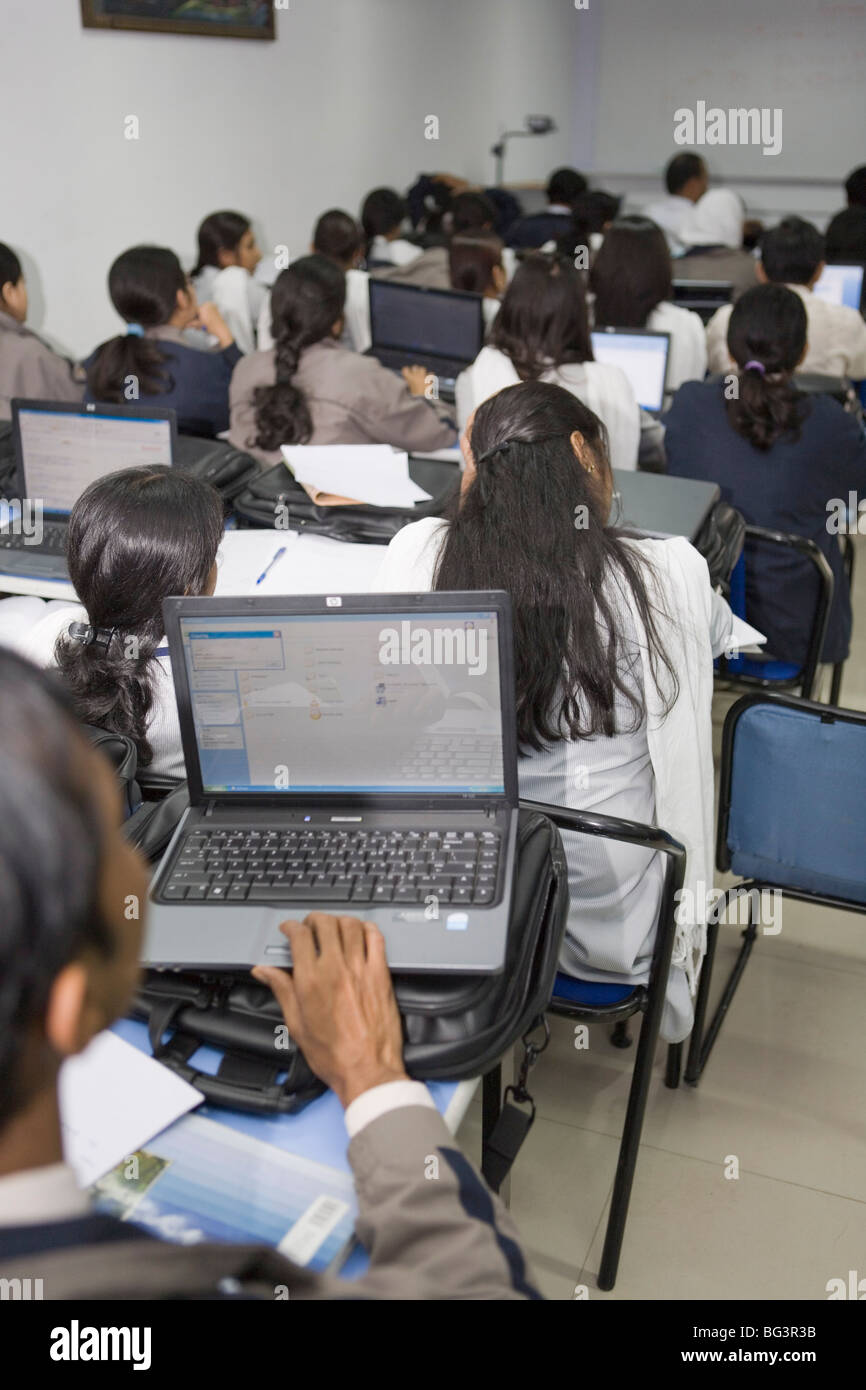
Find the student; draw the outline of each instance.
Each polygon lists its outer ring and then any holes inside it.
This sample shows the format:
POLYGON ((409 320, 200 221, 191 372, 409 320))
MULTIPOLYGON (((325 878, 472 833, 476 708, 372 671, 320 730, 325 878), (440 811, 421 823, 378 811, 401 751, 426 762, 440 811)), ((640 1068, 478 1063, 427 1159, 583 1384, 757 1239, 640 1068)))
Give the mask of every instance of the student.
POLYGON ((866 265, 866 206, 852 205, 835 216, 828 225, 825 237, 825 259, 830 264, 847 265, 861 263, 866 265))
POLYGON ((485 345, 472 365, 458 377, 456 391, 457 414, 461 429, 479 404, 493 394, 520 381, 539 380, 555 382, 576 394, 603 422, 610 438, 610 458, 615 468, 636 469, 640 436, 640 413, 630 382, 619 368, 593 361, 585 296, 580 275, 570 260, 533 253, 523 261, 506 293, 485 345))
POLYGON ((506 289, 506 273, 502 261, 503 243, 493 232, 475 232, 454 234, 449 245, 449 265, 450 287, 456 290, 478 294, 483 297, 484 324, 489 327, 499 310, 501 298, 506 289))
POLYGON ((87 373, 86 401, 128 403, 137 401, 177 412, 178 431, 210 438, 228 429, 228 385, 241 354, 215 304, 198 305, 195 293, 174 252, 160 247, 138 246, 120 255, 110 269, 108 283, 112 304, 128 325, 127 332, 103 343, 84 363, 87 373), (212 349, 193 344, 185 335, 185 329, 201 325, 218 340, 218 348, 212 349))
POLYGON ((408 212, 406 202, 395 190, 388 188, 379 188, 370 192, 365 199, 361 211, 361 222, 366 240, 365 255, 368 269, 406 265, 421 254, 422 248, 406 240, 401 234, 408 212))
POLYGON ((254 351, 256 346, 255 328, 267 295, 267 287, 252 277, 263 260, 249 219, 237 212, 223 211, 211 214, 203 220, 198 229, 198 261, 191 274, 199 302, 214 302, 230 330, 235 341, 242 352, 254 351))
POLYGON ((168 1246, 145 1229, 94 1210, 63 1155, 58 1089, 60 1065, 127 1012, 137 983, 148 896, 148 868, 122 834, 117 786, 108 762, 83 737, 55 684, 15 655, 0 653, 0 1069, 0 1279, 37 1278, 49 1299, 146 1299, 154 1295, 171 1300, 273 1299, 282 1286, 292 1300, 540 1300, 509 1213, 463 1157, 424 1084, 409 1080, 403 1063, 401 1027, 380 932, 350 915, 310 914, 304 924, 288 921, 282 927, 292 946, 293 972, 260 966, 253 974, 275 992, 292 1037, 343 1106, 359 1205, 357 1232, 370 1252, 369 1269, 354 1283, 312 1273, 270 1248, 221 1242, 168 1246), (141 904, 141 915, 129 920, 130 896, 141 904), (437 1159, 437 1181, 430 1181, 430 1155, 437 1159))
POLYGON ((695 203, 704 196, 708 187, 708 172, 704 160, 694 152, 684 151, 669 159, 664 176, 667 196, 650 203, 644 210, 644 216, 662 228, 672 252, 680 252, 684 246, 680 236, 683 224, 695 203))
MULTIPOLYGON (((728 327, 727 346, 738 370, 736 395, 719 379, 683 385, 665 419, 668 470, 673 475, 717 482, 724 496, 750 524, 810 538, 819 546, 834 573, 834 594, 821 660, 834 664, 847 656, 851 629, 850 599, 837 536, 828 530, 832 498, 847 506, 850 490, 862 495, 866 486, 866 445, 857 422, 830 395, 799 393, 791 379, 806 354, 807 311, 800 295, 782 285, 766 284, 747 291, 733 308, 728 327)), ((809 563, 760 545, 747 550, 747 620, 767 636, 767 653, 782 661, 803 663, 817 591, 814 571, 809 563)))
POLYGON ((390 281, 438 289, 448 289, 453 287, 450 265, 449 248, 453 236, 471 233, 492 233, 495 216, 494 207, 484 194, 467 191, 459 194, 453 199, 443 220, 443 232, 437 243, 424 250, 421 255, 406 265, 378 272, 382 277, 390 281))
POLYGON ((733 299, 756 283, 756 262, 753 256, 743 249, 743 209, 739 198, 731 189, 718 188, 708 192, 687 211, 680 226, 679 237, 685 249, 674 260, 674 279, 729 282, 733 285, 733 299))
MULTIPOLYGON (((343 345, 359 353, 365 352, 371 344, 369 297, 369 273, 360 268, 363 257, 364 238, 359 224, 348 213, 334 209, 323 214, 316 223, 310 252, 323 255, 335 262, 344 272, 346 279, 345 323, 341 341, 343 345)), ((261 310, 258 326, 258 345, 262 351, 274 346, 271 319, 270 296, 261 310)))
MULTIPOLYGON (((761 243, 761 258, 756 267, 758 282, 785 285, 799 295, 806 309, 808 348, 801 366, 801 371, 836 376, 866 377, 866 323, 856 309, 822 300, 812 292, 824 269, 824 239, 813 225, 798 217, 788 217, 764 233, 761 243)), ((726 305, 720 308, 707 325, 706 332, 710 369, 716 373, 728 373, 735 369, 726 344, 732 306, 726 305)))
POLYGON ((669 302, 672 282, 672 264, 667 242, 661 228, 643 216, 628 216, 611 223, 590 272, 590 287, 594 295, 593 316, 595 325, 600 327, 641 328, 670 334, 667 387, 670 392, 676 391, 684 380, 703 379, 708 364, 704 325, 697 314, 669 302))
MULTIPOLYGON (((407 525, 390 543, 374 586, 383 592, 505 588, 513 605, 520 792, 525 797, 660 825, 687 845, 687 884, 712 884, 713 781, 711 720, 712 658, 730 639, 732 620, 728 605, 712 591, 706 563, 686 540, 635 538, 609 522, 613 484, 602 422, 575 396, 557 385, 531 381, 503 390, 479 406, 461 442, 466 462, 460 497, 447 519, 429 518, 407 525)), ((564 834, 569 863, 570 909, 560 968, 585 980, 645 985, 648 977, 663 874, 660 858, 645 850, 564 834)), ((680 922, 661 1035, 675 1042, 689 1033, 701 921, 680 922)))
POLYGON ((319 254, 300 258, 279 275, 271 296, 275 348, 252 354, 239 362, 231 383, 231 427, 229 439, 266 464, 282 462, 281 444, 313 445, 387 443, 406 450, 428 451, 454 445, 456 433, 448 406, 425 399, 427 371, 421 366, 403 368, 403 380, 370 356, 360 356, 339 345, 344 321, 345 275, 334 262, 319 254))
POLYGON ((33 624, 26 641, 15 646, 39 665, 56 665, 79 720, 130 737, 137 746, 139 768, 157 776, 184 778, 184 763, 171 668, 163 635, 162 600, 171 595, 212 595, 217 577, 216 554, 224 531, 221 498, 211 486, 174 469, 143 465, 97 479, 82 493, 70 512, 67 545, 67 568, 81 605, 53 605, 33 624))
POLYGON ((858 167, 850 173, 845 183, 847 201, 848 207, 861 207, 866 208, 866 165, 858 167))
MULTIPOLYGON (((623 197, 598 189, 588 189, 576 199, 573 205, 573 212, 576 223, 588 233, 586 241, 574 243, 587 245, 591 253, 597 253, 610 226, 618 216, 623 197)), ((573 248, 564 248, 566 254, 570 249, 573 255, 573 248)))
POLYGON ((550 241, 557 242, 562 233, 567 230, 573 215, 573 203, 587 188, 587 180, 580 172, 564 166, 553 172, 549 178, 546 191, 548 205, 539 213, 522 215, 510 227, 505 238, 509 247, 520 249, 537 249, 550 241))
POLYGON ((11 400, 16 397, 70 402, 81 401, 84 390, 84 379, 76 380, 73 366, 68 360, 56 353, 25 325, 28 311, 28 292, 19 258, 8 245, 0 242, 0 420, 11 420, 11 400))

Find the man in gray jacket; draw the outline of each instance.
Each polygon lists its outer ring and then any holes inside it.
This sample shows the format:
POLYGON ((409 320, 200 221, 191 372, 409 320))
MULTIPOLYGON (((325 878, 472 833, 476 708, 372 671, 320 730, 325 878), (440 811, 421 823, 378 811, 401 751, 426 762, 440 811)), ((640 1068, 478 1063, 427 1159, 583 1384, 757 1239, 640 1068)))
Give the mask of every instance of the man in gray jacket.
POLYGON ((403 1067, 401 1029, 381 936, 372 923, 320 913, 283 927, 293 949, 294 973, 261 966, 254 975, 274 989, 289 1029, 315 1071, 343 1102, 359 1205, 357 1232, 370 1254, 369 1272, 354 1284, 312 1274, 265 1247, 222 1244, 170 1245, 112 1217, 95 1214, 63 1159, 57 1087, 59 1065, 125 1012, 137 979, 148 868, 122 836, 119 794, 111 767, 83 736, 51 678, 11 653, 0 653, 0 1204, 0 1280, 41 1279, 44 1299, 277 1299, 539 1299, 509 1216, 458 1149, 423 1085, 409 1080, 403 1067), (130 921, 130 901, 143 910, 130 921))

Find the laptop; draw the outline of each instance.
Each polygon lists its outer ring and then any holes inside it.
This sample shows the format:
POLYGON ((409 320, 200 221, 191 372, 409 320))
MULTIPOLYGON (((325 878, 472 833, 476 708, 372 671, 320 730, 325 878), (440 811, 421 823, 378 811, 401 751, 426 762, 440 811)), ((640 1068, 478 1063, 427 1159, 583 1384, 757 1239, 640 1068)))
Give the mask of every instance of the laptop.
POLYGON ((157 967, 245 969, 256 963, 290 964, 288 943, 278 930, 280 922, 315 910, 356 915, 376 923, 384 934, 389 964, 394 971, 497 972, 504 963, 514 865, 518 793, 510 599, 502 591, 407 595, 252 596, 243 598, 170 598, 163 603, 191 801, 154 877, 143 961, 157 967))
POLYGON ((14 496, 18 504, 12 507, 0 535, 0 572, 61 581, 69 580, 65 554, 68 518, 75 501, 94 480, 121 469, 144 464, 172 466, 176 434, 175 411, 135 407, 13 399, 12 424, 16 463, 14 496))
POLYGON ((716 311, 725 304, 730 303, 733 296, 733 285, 729 282, 719 281, 683 279, 674 279, 672 283, 672 299, 675 304, 698 313, 704 323, 707 323, 716 311))
POLYGON ((595 361, 620 368, 629 380, 639 405, 650 414, 659 415, 663 409, 670 347, 670 334, 642 329, 621 329, 610 327, 593 330, 590 334, 595 361))
POLYGON ((836 305, 850 307, 860 312, 864 311, 864 264, 836 265, 827 264, 811 292, 818 297, 836 305))
POLYGON ((456 376, 475 360, 484 342, 483 298, 476 294, 395 283, 371 277, 369 281, 371 346, 367 351, 389 369, 399 372, 403 366, 423 365, 438 377, 439 397, 453 398, 456 376))

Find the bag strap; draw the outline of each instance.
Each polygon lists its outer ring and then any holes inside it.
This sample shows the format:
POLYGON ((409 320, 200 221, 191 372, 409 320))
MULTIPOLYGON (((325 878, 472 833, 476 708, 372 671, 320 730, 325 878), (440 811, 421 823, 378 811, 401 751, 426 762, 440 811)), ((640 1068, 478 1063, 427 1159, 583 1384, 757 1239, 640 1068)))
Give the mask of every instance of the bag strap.
POLYGON ((542 1014, 523 1037, 524 1054, 517 1080, 506 1088, 500 1114, 482 1150, 482 1173, 491 1190, 498 1193, 514 1162, 534 1122, 536 1115, 536 1105, 527 1088, 529 1072, 550 1042, 550 1030, 546 1017, 542 1014), (531 1034, 539 1027, 543 1028, 544 1038, 540 1045, 530 1042, 531 1034), (519 1105, 529 1105, 528 1113, 518 1108, 519 1105))

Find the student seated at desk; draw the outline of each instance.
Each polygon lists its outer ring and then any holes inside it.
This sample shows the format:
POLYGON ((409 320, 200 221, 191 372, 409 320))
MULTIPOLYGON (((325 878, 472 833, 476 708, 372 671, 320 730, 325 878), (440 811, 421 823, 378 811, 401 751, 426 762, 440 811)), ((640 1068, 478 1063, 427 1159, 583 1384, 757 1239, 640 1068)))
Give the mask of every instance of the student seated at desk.
POLYGON ((707 166, 702 157, 692 151, 682 151, 669 160, 664 173, 666 196, 652 202, 643 209, 644 216, 661 228, 672 252, 683 251, 681 232, 683 225, 695 204, 707 191, 709 182, 707 166))
POLYGON ((509 286, 484 346, 473 364, 457 378, 456 395, 458 420, 462 428, 477 405, 498 391, 521 381, 538 380, 554 382, 573 392, 603 422, 610 439, 610 453, 613 467, 636 470, 641 426, 639 407, 628 379, 618 367, 594 362, 582 278, 571 260, 533 253, 521 264, 509 286))
MULTIPOLYGON (((712 655, 723 650, 731 629, 730 608, 712 590, 705 560, 685 539, 650 540, 619 531, 609 522, 613 484, 603 424, 575 395, 552 383, 528 382, 501 391, 478 407, 462 441, 465 463, 461 494, 448 519, 426 518, 405 527, 391 540, 374 588, 383 592, 506 589, 513 604, 520 795, 658 825, 683 841, 688 851, 687 882, 712 884, 713 771, 711 730, 712 655)), ((660 858, 642 849, 566 834, 571 905, 561 969, 586 980, 636 984, 648 980, 663 874, 660 858)), ((691 1031, 695 959, 700 953, 700 921, 680 924, 661 1036, 677 1042, 691 1031)))
POLYGON ((214 302, 242 353, 251 352, 256 348, 256 325, 267 297, 267 287, 253 277, 262 260, 250 221, 242 214, 231 211, 222 211, 208 215, 197 228, 198 259, 191 276, 199 302, 214 302))
MULTIPOLYGON (((866 324, 857 309, 825 301, 812 292, 824 269, 824 239, 813 225, 798 217, 788 217, 762 235, 761 257, 756 266, 758 282, 786 285, 800 297, 807 312, 807 352, 800 367, 801 371, 833 376, 866 377, 866 324)), ((719 374, 733 372, 734 364, 727 347, 727 336, 732 310, 732 305, 723 305, 706 326, 710 371, 719 374)))
POLYGON ((706 372, 707 354, 704 324, 696 313, 669 302, 672 286, 672 261, 664 233, 655 223, 642 216, 627 216, 613 222, 608 229, 591 269, 589 283, 594 296, 593 319, 596 327, 641 328, 670 334, 670 350, 668 362, 667 389, 673 393, 686 379, 702 380, 706 372))
POLYGON ((335 263, 322 255, 302 256, 279 275, 271 296, 275 347, 240 360, 231 382, 231 441, 267 465, 282 462, 281 444, 391 444, 400 450, 430 451, 454 445, 457 433, 448 406, 424 399, 426 372, 422 366, 403 369, 403 380, 373 358, 349 351, 339 343, 344 321, 345 275, 335 263))
MULTIPOLYGON (((364 237, 359 224, 348 214, 341 210, 333 209, 323 214, 316 223, 310 252, 322 255, 335 262, 346 275, 346 297, 344 309, 344 328, 341 340, 343 345, 359 353, 365 352, 371 344, 369 296, 369 272, 359 268, 363 259, 364 237)), ((262 308, 259 319, 257 340, 260 351, 274 347, 270 295, 262 308)))
MULTIPOLYGON (((141 771, 182 780, 185 772, 171 667, 163 636, 162 599, 174 594, 207 595, 215 591, 217 549, 224 533, 221 498, 211 486, 171 468, 142 466, 121 471, 92 482, 74 505, 69 518, 67 557, 69 575, 81 606, 52 604, 36 616, 25 639, 15 643, 17 649, 41 666, 55 666, 81 721, 130 737, 136 744, 141 771)), ((45 606, 37 598, 13 603, 45 606)))
POLYGON ((719 188, 708 191, 687 211, 680 227, 679 237, 685 248, 674 260, 674 279, 727 282, 733 286, 733 300, 757 283, 755 258, 743 248, 744 221, 742 202, 731 189, 719 188))
MULTIPOLYGON (((669 474, 718 482, 723 496, 750 524, 811 538, 826 557, 834 574, 834 592, 821 659, 834 664, 847 658, 851 629, 851 603, 837 535, 829 532, 832 498, 847 509, 850 490, 862 496, 866 487, 866 446, 858 422, 827 394, 798 392, 791 379, 807 352, 807 313, 801 296, 782 285, 766 284, 747 291, 734 306, 728 326, 727 347, 737 367, 735 394, 723 378, 684 384, 664 420, 669 474)), ((817 592, 814 569, 808 561, 788 552, 747 543, 746 619, 767 636, 767 654, 779 660, 800 664, 805 656, 817 592)))
POLYGON ((825 237, 825 255, 828 263, 841 265, 858 264, 866 264, 866 208, 854 205, 837 214, 828 225, 825 237))
POLYGON ((86 401, 128 403, 132 400, 177 412, 178 431, 210 438, 228 429, 228 389, 232 371, 242 355, 214 304, 198 305, 195 293, 174 252, 165 248, 140 246, 121 254, 109 271, 109 292, 114 307, 127 324, 127 332, 105 342, 86 360, 87 382, 86 401), (183 330, 200 325, 217 338, 220 347, 212 349, 190 342, 183 330), (137 394, 129 395, 131 385, 137 394))
POLYGON ((538 249, 550 241, 558 241, 563 232, 567 231, 573 218, 573 203, 587 188, 587 180, 580 172, 568 167, 556 169, 549 177, 546 190, 547 205, 541 212, 525 214, 512 223, 504 238, 510 247, 517 249, 538 249))
POLYGON ((408 213, 406 201, 395 190, 388 188, 378 188, 370 192, 365 199, 361 211, 361 222, 366 240, 365 255, 368 268, 406 265, 422 254, 422 248, 410 242, 401 236, 408 213))
POLYGON ((76 380, 72 363, 55 352, 34 333, 25 326, 28 308, 28 293, 19 257, 5 244, 0 242, 0 420, 11 420, 11 400, 16 397, 70 402, 81 401, 85 389, 83 379, 76 380))
POLYGON ((489 327, 497 315, 507 282, 503 259, 503 242, 491 231, 477 231, 456 234, 452 237, 448 250, 448 261, 451 289, 482 295, 482 306, 485 326, 489 327))
POLYGON ((381 270, 376 273, 390 281, 436 289, 448 289, 454 287, 449 261, 449 248, 453 236, 474 233, 484 234, 492 231, 496 214, 494 206, 483 193, 466 191, 456 194, 443 218, 442 231, 434 243, 422 251, 421 255, 402 266, 381 270))
POLYGON ((84 738, 56 684, 13 654, 0 653, 0 1072, 0 1279, 39 1278, 46 1299, 135 1299, 206 1300, 259 1299, 273 1303, 276 1286, 285 1287, 292 1303, 302 1300, 540 1300, 509 1214, 464 1158, 423 1084, 409 1080, 403 1063, 401 1025, 379 931, 355 917, 312 913, 305 923, 283 924, 292 948, 293 972, 258 967, 255 978, 274 989, 290 1032, 313 1069, 342 1102, 359 1204, 357 1234, 370 1251, 370 1269, 354 1283, 314 1274, 268 1247, 220 1243, 166 1244, 141 1227, 95 1211, 64 1158, 58 1096, 59 1066, 129 1010, 139 973, 138 960, 146 922, 149 869, 122 834, 117 786, 110 765, 84 738), (130 894, 142 907, 141 917, 129 921, 130 894), (430 1155, 438 1157, 437 1180, 430 1182, 430 1155))

